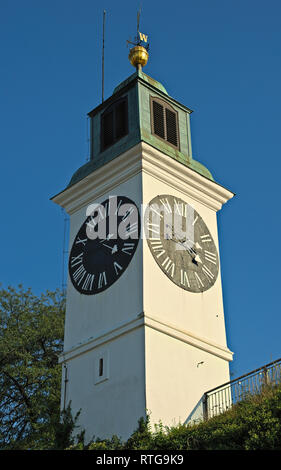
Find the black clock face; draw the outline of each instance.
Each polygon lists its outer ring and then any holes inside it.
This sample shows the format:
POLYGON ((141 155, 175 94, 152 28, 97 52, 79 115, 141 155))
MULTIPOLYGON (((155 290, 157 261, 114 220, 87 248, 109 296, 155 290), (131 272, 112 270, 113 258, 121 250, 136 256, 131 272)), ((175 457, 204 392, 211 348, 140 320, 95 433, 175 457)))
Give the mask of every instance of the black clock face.
POLYGON ((156 197, 150 202, 145 214, 145 227, 147 242, 152 255, 160 268, 170 280, 182 289, 195 293, 204 292, 214 285, 218 275, 219 265, 219 260, 217 250, 213 239, 207 226, 202 218, 194 208, 181 199, 170 195, 161 195, 156 197))
POLYGON ((124 196, 111 197, 95 207, 89 216, 88 216, 75 237, 69 257, 69 272, 72 283, 76 290, 83 294, 88 295, 97 294, 104 291, 117 281, 127 268, 133 257, 138 245, 140 233, 140 217, 138 209, 133 201, 124 196))

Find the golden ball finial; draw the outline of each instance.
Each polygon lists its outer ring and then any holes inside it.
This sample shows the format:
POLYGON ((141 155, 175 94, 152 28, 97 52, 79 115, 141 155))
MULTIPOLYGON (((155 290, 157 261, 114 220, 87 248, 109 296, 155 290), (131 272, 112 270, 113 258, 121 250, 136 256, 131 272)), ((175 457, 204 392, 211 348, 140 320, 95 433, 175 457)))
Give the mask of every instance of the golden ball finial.
POLYGON ((139 68, 145 66, 147 63, 149 55, 146 49, 142 46, 136 46, 131 49, 130 48, 129 58, 130 62, 134 67, 139 68))

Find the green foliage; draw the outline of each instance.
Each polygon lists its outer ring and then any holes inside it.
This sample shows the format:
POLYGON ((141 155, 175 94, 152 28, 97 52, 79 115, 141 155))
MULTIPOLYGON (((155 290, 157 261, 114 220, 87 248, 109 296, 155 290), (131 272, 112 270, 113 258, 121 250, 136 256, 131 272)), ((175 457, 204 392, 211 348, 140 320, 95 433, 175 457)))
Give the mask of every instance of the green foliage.
POLYGON ((120 450, 129 449, 133 450, 140 449, 146 449, 145 445, 151 443, 151 435, 149 421, 149 415, 146 419, 140 418, 138 423, 138 427, 131 436, 125 445, 118 436, 114 435, 111 439, 100 440, 102 439, 96 439, 96 441, 91 443, 88 447, 89 450, 120 450))
POLYGON ((59 291, 53 292, 47 292, 39 297, 35 296, 30 289, 25 290, 21 285, 17 290, 10 287, 6 290, 0 289, 0 449, 45 449, 50 447, 54 441, 55 425, 60 419, 60 397, 61 367, 58 363, 58 357, 63 347, 63 339, 65 304, 64 297, 59 291))
POLYGON ((84 437, 85 431, 80 432, 78 435, 74 436, 74 432, 75 428, 80 427, 76 424, 79 417, 81 410, 77 412, 77 413, 73 419, 71 408, 71 401, 67 407, 67 408, 61 411, 61 419, 54 422, 54 428, 55 432, 53 448, 57 450, 63 450, 69 448, 75 444, 77 447, 85 448, 84 441, 84 437))
POLYGON ((128 440, 126 444, 126 449, 135 450, 143 449, 147 449, 150 447, 146 447, 151 443, 151 436, 150 419, 149 415, 145 418, 141 417, 138 422, 138 427, 134 432, 130 438, 128 440))

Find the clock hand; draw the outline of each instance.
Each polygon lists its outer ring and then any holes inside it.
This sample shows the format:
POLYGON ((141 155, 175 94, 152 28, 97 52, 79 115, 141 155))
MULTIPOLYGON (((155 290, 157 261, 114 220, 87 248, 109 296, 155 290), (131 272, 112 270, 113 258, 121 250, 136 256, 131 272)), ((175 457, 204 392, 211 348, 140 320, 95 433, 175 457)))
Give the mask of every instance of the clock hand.
MULTIPOLYGON (((188 242, 193 244, 197 249, 201 249, 202 251, 202 248, 198 242, 195 242, 187 237, 186 237, 182 239, 178 238, 178 241, 182 243, 188 242)), ((177 233, 174 232, 174 233, 177 237, 177 233)), ((190 247, 192 250, 194 249, 190 247)))
POLYGON ((104 243, 102 242, 107 241, 111 239, 114 235, 115 234, 108 234, 106 237, 106 238, 100 240, 100 243, 104 243))
POLYGON ((187 251, 192 255, 194 255, 192 261, 195 262, 196 262, 196 264, 200 263, 202 264, 201 258, 200 257, 194 249, 190 247, 188 247, 185 245, 185 242, 179 242, 186 248, 187 248, 187 251))
POLYGON ((113 234, 108 234, 105 239, 102 239, 98 242, 100 243, 104 246, 111 250, 112 255, 113 254, 118 251, 118 247, 116 243, 113 247, 104 243, 104 242, 109 240, 115 235, 113 234))
POLYGON ((183 246, 190 255, 192 257, 192 261, 193 263, 198 265, 198 263, 202 263, 200 256, 198 255, 194 249, 190 247, 185 245, 185 243, 180 241, 181 240, 170 238, 170 240, 174 242, 183 246))
POLYGON ((183 246, 187 248, 187 249, 191 254, 195 254, 194 255, 193 261, 194 260, 198 263, 196 264, 200 263, 202 264, 201 258, 200 257, 197 253, 192 247, 186 246, 185 242, 180 242, 183 246))
POLYGON ((102 243, 102 245, 110 249, 112 254, 113 254, 118 251, 118 247, 116 243, 113 247, 108 245, 104 243, 102 243))
MULTIPOLYGON (((189 254, 194 255, 192 254, 196 255, 193 257, 193 263, 195 260, 196 264, 201 263, 203 263, 202 262, 200 257, 194 249, 188 245, 187 247, 185 244, 188 241, 192 243, 196 248, 201 249, 202 249, 198 242, 195 242, 191 240, 186 237, 185 241, 184 242, 180 239, 174 239, 170 238, 171 240, 177 242, 175 243, 179 243, 186 248, 189 253, 189 254)), ((166 224, 166 226, 172 229, 173 234, 177 236, 170 224, 166 224)))
POLYGON ((195 242, 187 238, 179 240, 182 242, 186 242, 187 241, 191 243, 198 249, 202 250, 202 248, 198 242, 195 242))

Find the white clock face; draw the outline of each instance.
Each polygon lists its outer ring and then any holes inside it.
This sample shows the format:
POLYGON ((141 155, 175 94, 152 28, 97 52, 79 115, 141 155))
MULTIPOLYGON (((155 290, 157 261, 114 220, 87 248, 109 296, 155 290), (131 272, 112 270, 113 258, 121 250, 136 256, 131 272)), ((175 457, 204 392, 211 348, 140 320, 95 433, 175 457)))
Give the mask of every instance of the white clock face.
POLYGON ((219 264, 219 260, 217 250, 213 239, 207 226, 202 218, 195 209, 183 200, 171 195, 159 195, 149 202, 145 215, 145 229, 148 246, 154 259, 165 275, 174 283, 182 289, 195 293, 204 292, 213 286, 218 276, 219 264))

